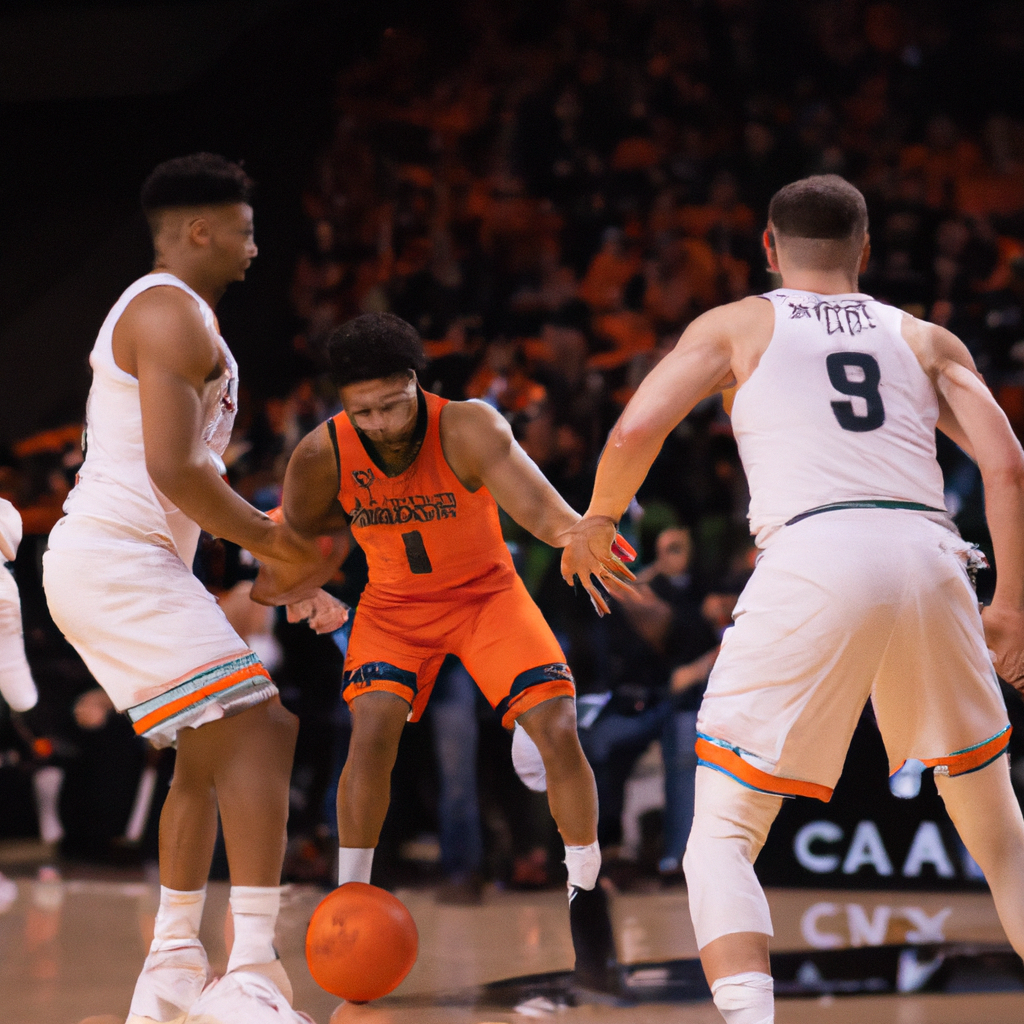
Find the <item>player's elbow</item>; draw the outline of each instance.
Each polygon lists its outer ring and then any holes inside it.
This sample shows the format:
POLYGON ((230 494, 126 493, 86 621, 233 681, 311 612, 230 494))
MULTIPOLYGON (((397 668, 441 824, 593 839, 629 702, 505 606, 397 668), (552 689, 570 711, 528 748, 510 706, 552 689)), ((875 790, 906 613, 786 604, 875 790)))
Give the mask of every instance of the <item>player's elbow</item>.
POLYGON ((998 488, 1002 490, 1013 491, 1024 494, 1024 455, 1019 446, 1002 451, 986 453, 980 464, 983 481, 987 489, 998 488))
POLYGON ((204 467, 189 460, 170 459, 155 453, 152 457, 147 453, 146 464, 147 472, 151 480, 163 495, 180 507, 182 504, 195 489, 204 467))
POLYGON ((629 453, 641 451, 653 443, 661 444, 665 432, 659 432, 659 427, 641 415, 628 415, 628 411, 620 419, 608 437, 607 447, 629 453))

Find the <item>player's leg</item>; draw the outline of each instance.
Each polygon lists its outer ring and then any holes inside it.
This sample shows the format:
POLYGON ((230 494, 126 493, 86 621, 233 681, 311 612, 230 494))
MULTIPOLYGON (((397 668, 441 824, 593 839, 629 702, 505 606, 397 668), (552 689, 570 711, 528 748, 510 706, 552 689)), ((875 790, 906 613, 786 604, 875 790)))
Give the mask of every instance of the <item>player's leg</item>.
POLYGON ((409 714, 410 704, 392 692, 377 691, 360 694, 349 702, 352 718, 352 731, 348 754, 338 787, 337 806, 339 846, 339 885, 351 881, 369 882, 373 856, 390 802, 391 777, 402 732, 409 714))
POLYGON ((598 990, 617 990, 616 954, 606 894, 597 881, 601 866, 601 855, 597 837, 598 806, 595 778, 579 744, 574 701, 568 696, 556 696, 542 702, 522 713, 516 720, 536 746, 545 768, 549 806, 564 842, 570 905, 570 923, 576 959, 575 978, 582 986, 598 990))
POLYGON ((717 1006, 728 1024, 770 1024, 774 1019, 772 986, 767 941, 773 933, 767 900, 752 868, 780 807, 782 798, 746 787, 724 773, 702 765, 696 771, 694 819, 683 863, 687 882, 690 911, 702 963, 717 1006))
POLYGON ((227 971, 261 966, 290 1001, 291 986, 280 964, 273 943, 280 902, 281 871, 285 849, 290 777, 298 724, 297 718, 284 708, 277 695, 239 714, 179 734, 179 760, 183 755, 190 761, 210 765, 223 830, 232 883, 230 897, 234 926, 234 939, 227 971))
MULTIPOLYGON (((178 752, 175 763, 175 771, 160 817, 160 868, 161 898, 154 928, 154 937, 132 997, 129 1024, 177 1020, 193 1003, 206 983, 208 966, 205 953, 198 937, 210 865, 217 833, 217 812, 212 766, 178 752)), ((200 730, 182 730, 188 733, 200 730)))
MULTIPOLYGON (((583 752, 578 736, 574 700, 564 696, 549 699, 526 711, 516 719, 536 745, 545 766, 549 807, 567 848, 589 847, 597 842, 597 791, 593 772, 583 752)), ((581 888, 591 889, 595 883, 600 863, 599 854, 595 863, 581 869, 585 872, 580 876, 581 888)), ((570 884, 579 884, 570 877, 570 884)))
POLYGON ((145 1020, 170 1021, 193 1003, 206 980, 206 959, 197 937, 217 828, 217 813, 219 805, 232 879, 231 898, 235 937, 227 970, 259 966, 290 1000, 291 988, 272 945, 280 900, 280 875, 284 852, 290 773, 298 722, 274 696, 243 712, 178 732, 175 772, 160 821, 161 905, 155 928, 154 941, 133 997, 131 1015, 145 1020))
POLYGON ((952 777, 936 774, 935 781, 948 813, 967 848, 984 873, 993 897, 1001 923, 1009 941, 1018 954, 1024 957, 1024 818, 1010 782, 1008 758, 1002 756, 978 771, 952 777))

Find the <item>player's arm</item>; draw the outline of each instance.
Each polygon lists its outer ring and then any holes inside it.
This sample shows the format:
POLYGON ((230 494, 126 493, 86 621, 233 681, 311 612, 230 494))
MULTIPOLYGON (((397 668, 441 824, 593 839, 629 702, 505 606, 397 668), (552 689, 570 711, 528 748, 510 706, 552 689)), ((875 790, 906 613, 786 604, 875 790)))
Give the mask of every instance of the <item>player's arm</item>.
POLYGON ((627 405, 610 434, 599 463, 591 503, 583 519, 574 528, 562 556, 562 576, 570 585, 577 578, 603 612, 609 609, 591 577, 595 577, 611 590, 621 592, 625 586, 619 581, 611 548, 619 520, 643 482, 667 436, 701 399, 733 383, 732 337, 737 325, 738 308, 745 303, 736 303, 704 313, 688 327, 673 350, 652 369, 627 405))
POLYGON ((138 379, 147 472, 160 491, 186 515, 213 536, 231 540, 260 557, 302 557, 299 548, 287 544, 284 531, 233 491, 220 475, 203 440, 202 394, 207 383, 220 373, 219 352, 195 303, 178 289, 153 288, 131 302, 114 329, 114 350, 119 364, 138 379))
POLYGON ((293 604, 310 600, 320 586, 332 577, 351 549, 352 540, 347 517, 339 501, 339 469, 326 423, 322 424, 301 440, 289 459, 284 481, 281 510, 284 522, 301 537, 322 544, 325 557, 323 564, 287 566, 276 563, 262 566, 253 588, 252 599, 265 604, 293 604))
POLYGON ((966 348, 953 334, 938 326, 917 322, 916 335, 911 343, 925 372, 929 375, 947 412, 946 423, 939 426, 960 444, 958 433, 966 443, 960 445, 975 456, 984 483, 986 516, 995 554, 997 581, 992 603, 983 613, 986 635, 999 674, 1008 682, 1024 691, 1024 453, 1005 415, 978 373, 966 348))
POLYGON ((571 528, 581 516, 568 505, 514 438, 507 422, 494 408, 478 400, 447 404, 441 415, 441 440, 445 458, 460 481, 472 492, 485 486, 499 506, 521 526, 542 541, 555 547, 565 546, 571 528))

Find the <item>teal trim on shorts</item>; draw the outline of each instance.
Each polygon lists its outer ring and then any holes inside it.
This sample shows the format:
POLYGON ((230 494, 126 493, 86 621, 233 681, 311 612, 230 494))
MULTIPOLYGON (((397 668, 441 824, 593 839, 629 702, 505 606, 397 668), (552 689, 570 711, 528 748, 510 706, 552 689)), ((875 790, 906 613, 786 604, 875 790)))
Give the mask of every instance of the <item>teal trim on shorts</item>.
MULTIPOLYGON (((697 762, 698 767, 702 766, 717 771, 732 779, 745 788, 750 790, 768 795, 776 796, 786 799, 795 799, 795 795, 760 788, 752 785, 721 766, 699 758, 697 762)), ((726 746, 723 743, 718 745, 726 746)), ((710 743, 714 741, 709 739, 710 743)))
MULTIPOLYGON (((1011 730, 1011 725, 1007 724, 1004 728, 990 737, 974 745, 952 752, 948 757, 954 757, 965 754, 985 746, 1001 737, 1011 730)), ((1005 751, 1005 746, 1000 753, 1005 751)))
POLYGON ((932 507, 921 503, 906 501, 882 499, 874 500, 847 501, 834 503, 814 508, 799 514, 786 521, 784 525, 789 526, 812 516, 831 511, 853 509, 898 509, 936 513, 943 515, 948 515, 947 510, 932 507))
MULTIPOLYGON (((195 692, 216 681, 259 664, 260 660, 254 652, 250 651, 237 657, 211 666, 200 671, 195 675, 157 696, 127 708, 125 712, 133 723, 137 722, 153 711, 157 710, 171 702, 195 692)), ((256 676, 191 705, 178 714, 191 710, 212 700, 253 687, 253 679, 257 680, 256 685, 262 685, 257 681, 262 677, 256 676)), ((268 683, 272 682, 268 674, 264 672, 262 679, 268 683)))

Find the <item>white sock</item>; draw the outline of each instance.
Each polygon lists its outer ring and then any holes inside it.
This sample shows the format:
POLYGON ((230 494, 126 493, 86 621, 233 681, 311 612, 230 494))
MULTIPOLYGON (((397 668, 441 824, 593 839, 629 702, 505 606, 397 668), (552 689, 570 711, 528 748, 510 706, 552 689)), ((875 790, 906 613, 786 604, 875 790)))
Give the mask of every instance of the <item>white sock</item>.
POLYGON ((354 881, 361 882, 369 884, 375 848, 356 848, 340 847, 338 865, 338 886, 354 881))
POLYGON ((230 891, 230 901, 234 927, 234 940, 227 968, 228 972, 247 965, 264 964, 277 959, 277 954, 273 944, 275 927, 280 906, 281 890, 279 886, 269 887, 233 886, 230 891))
POLYGON ((160 904, 154 928, 154 943, 178 940, 198 940, 199 929, 206 896, 206 887, 195 891, 180 891, 161 886, 160 904))
POLYGON ((773 982, 771 976, 760 972, 747 972, 718 979, 711 986, 714 1002, 727 1024, 774 1024, 773 982))
POLYGON ((567 883, 570 890, 575 887, 585 890, 592 890, 596 885, 602 861, 599 843, 596 841, 591 844, 584 846, 565 846, 565 859, 568 875, 567 883))

